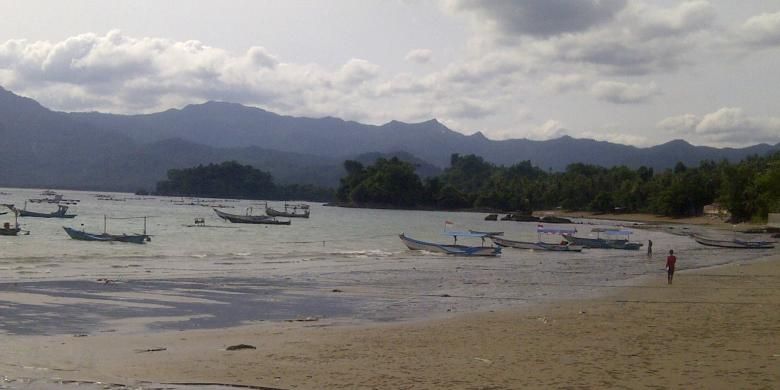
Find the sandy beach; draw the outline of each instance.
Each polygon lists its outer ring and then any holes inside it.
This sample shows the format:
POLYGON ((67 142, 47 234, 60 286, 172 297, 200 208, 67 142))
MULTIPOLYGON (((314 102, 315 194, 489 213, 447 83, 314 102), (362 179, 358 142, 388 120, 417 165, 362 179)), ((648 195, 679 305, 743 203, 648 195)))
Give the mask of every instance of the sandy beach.
POLYGON ((488 311, 414 322, 365 325, 336 324, 330 321, 267 322, 222 329, 150 332, 126 322, 113 331, 87 335, 47 336, 1 336, 0 369, 8 378, 53 378, 127 384, 142 386, 146 383, 222 383, 280 389, 320 389, 333 388, 398 389, 627 388, 778 388, 780 379, 780 255, 745 265, 737 264, 678 272, 674 285, 667 286, 664 273, 641 281, 637 286, 616 288, 604 298, 568 301, 522 309, 488 311), (229 345, 248 344, 257 348, 227 351, 229 345))

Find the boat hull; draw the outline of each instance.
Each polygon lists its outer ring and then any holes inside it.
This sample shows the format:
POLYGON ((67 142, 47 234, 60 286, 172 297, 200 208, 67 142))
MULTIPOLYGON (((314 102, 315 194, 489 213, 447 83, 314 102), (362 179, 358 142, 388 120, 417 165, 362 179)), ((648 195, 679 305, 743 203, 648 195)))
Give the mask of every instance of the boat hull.
POLYGON ((150 240, 150 236, 143 234, 119 235, 103 233, 90 233, 66 227, 62 227, 72 239, 84 241, 122 242, 138 244, 143 244, 150 240))
POLYGON ((431 252, 442 253, 450 255, 465 256, 499 256, 501 252, 501 247, 475 247, 460 245, 449 245, 432 243, 413 239, 405 236, 404 234, 400 234, 399 237, 404 244, 411 250, 423 250, 431 252))
POLYGON ((519 249, 525 249, 545 251, 558 251, 581 252, 583 248, 582 246, 570 244, 569 245, 563 244, 556 244, 540 242, 530 242, 511 240, 498 237, 490 237, 495 244, 504 247, 509 247, 519 249))
POLYGON ((283 225, 290 225, 292 221, 281 221, 277 220, 273 217, 269 216, 261 216, 241 215, 231 214, 220 211, 216 209, 213 209, 220 218, 227 220, 232 223, 255 224, 283 225))
POLYGON ((582 246, 584 248, 609 249, 637 250, 641 248, 643 244, 629 241, 624 239, 614 239, 586 238, 569 235, 562 236, 571 244, 582 246))
POLYGON ((723 240, 717 240, 694 236, 694 240, 700 244, 707 246, 735 249, 771 249, 775 247, 772 242, 761 241, 723 240))
POLYGON ((271 208, 266 208, 266 213, 268 216, 275 217, 298 218, 309 218, 310 214, 309 210, 304 210, 304 213, 287 212, 275 210, 271 208))
POLYGON ((49 218, 58 218, 67 219, 76 217, 76 214, 67 214, 55 212, 56 213, 41 213, 23 210, 19 210, 19 217, 26 217, 49 218))

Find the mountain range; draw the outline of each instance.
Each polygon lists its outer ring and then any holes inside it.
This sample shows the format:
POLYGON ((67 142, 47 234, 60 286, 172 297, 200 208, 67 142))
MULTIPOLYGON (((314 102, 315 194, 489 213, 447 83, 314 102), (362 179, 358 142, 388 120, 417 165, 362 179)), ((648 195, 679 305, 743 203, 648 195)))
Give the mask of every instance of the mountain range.
POLYGON ((780 145, 761 144, 743 148, 716 148, 692 145, 682 140, 644 148, 566 136, 546 141, 522 139, 492 140, 479 133, 468 135, 453 131, 434 119, 419 123, 389 122, 379 126, 332 118, 308 118, 279 115, 262 109, 233 103, 209 102, 152 114, 122 115, 91 112, 70 113, 53 111, 28 98, 22 97, 0 87, 0 136, 4 140, 0 155, 0 186, 46 187, 133 191, 139 189, 153 189, 156 182, 163 179, 168 169, 234 160, 271 172, 280 184, 296 183, 335 187, 343 172, 342 164, 345 159, 355 159, 369 165, 378 157, 395 156, 414 164, 422 176, 436 175, 448 165, 452 153, 476 154, 493 163, 507 165, 526 160, 544 169, 563 170, 569 163, 580 162, 606 166, 624 165, 634 168, 644 165, 656 169, 670 168, 679 161, 693 167, 703 160, 739 160, 753 154, 763 154, 780 150, 780 145))

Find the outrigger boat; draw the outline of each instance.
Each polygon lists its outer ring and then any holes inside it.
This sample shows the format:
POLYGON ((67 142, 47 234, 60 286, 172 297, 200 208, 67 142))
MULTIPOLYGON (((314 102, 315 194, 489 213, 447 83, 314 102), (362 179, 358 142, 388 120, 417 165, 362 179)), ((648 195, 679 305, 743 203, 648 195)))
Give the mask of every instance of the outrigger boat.
MULTIPOLYGON (((76 217, 76 214, 67 214, 68 206, 62 205, 58 205, 58 210, 50 213, 43 213, 31 211, 26 210, 26 201, 25 203, 25 208, 18 211, 20 217, 27 217, 50 218, 63 218, 63 219, 76 217)), ((9 208, 14 206, 10 205, 9 208)))
POLYGON ((473 246, 457 245, 457 237, 470 237, 481 238, 484 242, 485 234, 472 233, 468 232, 456 232, 446 231, 442 234, 448 235, 453 237, 454 243, 450 245, 427 242, 414 239, 406 236, 403 232, 399 236, 402 242, 411 250, 423 250, 431 252, 443 253, 448 255, 469 256, 498 256, 501 252, 501 247, 495 246, 473 246))
POLYGON ((540 227, 537 228, 538 238, 538 242, 532 242, 511 240, 495 236, 488 236, 495 244, 504 247, 510 247, 520 249, 526 249, 546 251, 562 251, 581 252, 584 246, 571 244, 565 240, 561 243, 550 243, 542 241, 542 234, 550 234, 563 235, 576 233, 576 229, 569 229, 547 228, 540 227))
POLYGON ((268 216, 273 217, 300 218, 309 218, 310 214, 309 205, 304 204, 300 204, 290 205, 286 203, 284 205, 284 211, 279 211, 269 207, 266 202, 265 212, 268 216), (302 212, 298 213, 299 208, 302 212))
POLYGON ((104 229, 103 233, 90 233, 83 230, 78 230, 68 227, 63 227, 70 238, 83 241, 112 241, 139 244, 143 244, 146 242, 151 241, 151 236, 147 234, 146 225, 146 221, 147 217, 112 218, 110 219, 138 219, 143 218, 144 222, 144 229, 142 234, 109 234, 106 230, 107 221, 108 217, 104 215, 104 229))
POLYGON ((616 249, 633 250, 637 250, 643 246, 643 243, 631 242, 628 238, 633 232, 626 230, 611 228, 595 228, 590 231, 597 233, 597 238, 591 238, 577 237, 571 234, 563 234, 563 236, 570 244, 580 245, 585 248, 616 249), (622 237, 620 238, 601 238, 601 234, 611 237, 622 237))
POLYGON ((232 223, 257 224, 284 225, 291 225, 291 220, 284 221, 278 220, 274 217, 268 216, 263 216, 251 215, 252 209, 251 207, 247 209, 246 215, 241 215, 226 213, 215 208, 213 209, 219 217, 232 223))
POLYGON ((707 246, 738 249, 769 249, 774 248, 774 241, 752 241, 742 240, 734 238, 733 240, 719 240, 707 238, 696 235, 690 235, 694 240, 700 244, 707 246))

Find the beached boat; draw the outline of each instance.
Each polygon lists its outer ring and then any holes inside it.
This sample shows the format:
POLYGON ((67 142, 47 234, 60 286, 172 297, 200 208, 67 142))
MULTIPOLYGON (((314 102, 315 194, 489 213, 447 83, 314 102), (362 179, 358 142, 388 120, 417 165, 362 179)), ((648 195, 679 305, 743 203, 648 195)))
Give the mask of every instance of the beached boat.
POLYGON ((518 249, 525 249, 547 251, 562 251, 581 252, 584 246, 572 244, 565 240, 561 243, 550 243, 542 241, 542 234, 553 234, 557 235, 572 234, 576 233, 576 229, 560 229, 539 227, 537 230, 538 236, 538 241, 534 242, 512 240, 494 236, 488 236, 495 244, 504 247, 510 247, 518 249))
POLYGON ((504 235, 504 232, 500 231, 483 231, 469 230, 470 233, 475 234, 480 234, 486 236, 500 236, 504 235))
POLYGON ((455 243, 450 245, 446 244, 439 244, 417 240, 406 236, 403 232, 399 236, 402 242, 411 250, 423 250, 431 252, 442 253, 451 255, 466 256, 498 256, 501 252, 501 247, 495 246, 475 246, 457 245, 457 236, 476 237, 485 239, 486 235, 463 232, 445 232, 445 234, 454 237, 455 243))
POLYGON ((629 241, 628 236, 634 232, 627 230, 604 228, 595 228, 590 231, 597 233, 597 238, 592 238, 578 237, 571 234, 564 234, 563 236, 569 243, 581 246, 585 248, 614 249, 635 250, 639 249, 644 245, 641 243, 629 241), (602 233, 611 238, 601 238, 602 233))
POLYGON ((269 207, 268 207, 266 203, 265 211, 268 216, 275 217, 298 218, 309 218, 310 215, 309 206, 304 204, 292 205, 284 204, 284 211, 279 211, 269 207), (302 210, 299 213, 298 210, 302 210))
POLYGON ((230 214, 219 210, 215 208, 214 211, 219 217, 232 223, 257 224, 282 225, 291 225, 291 220, 284 221, 278 220, 274 217, 268 216, 263 216, 251 215, 252 208, 248 208, 245 215, 230 214))
POLYGON ((752 241, 736 239, 730 240, 720 240, 702 237, 697 235, 692 235, 695 241, 702 245, 725 248, 742 249, 769 249, 774 248, 774 241, 752 241))
POLYGON ((68 206, 58 205, 58 210, 50 213, 43 213, 31 211, 24 209, 18 210, 20 217, 27 217, 50 218, 72 218, 76 217, 76 214, 67 214, 68 206))

